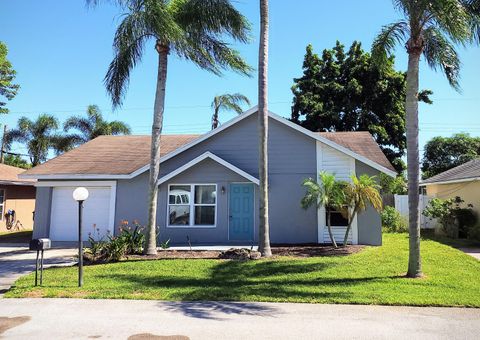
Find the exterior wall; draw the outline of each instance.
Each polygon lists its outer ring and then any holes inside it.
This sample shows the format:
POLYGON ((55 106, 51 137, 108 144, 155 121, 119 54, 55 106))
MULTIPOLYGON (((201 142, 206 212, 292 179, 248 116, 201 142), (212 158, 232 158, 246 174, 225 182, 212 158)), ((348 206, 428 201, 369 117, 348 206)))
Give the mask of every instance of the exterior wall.
POLYGON ((37 187, 36 194, 36 206, 34 224, 33 234, 33 238, 40 238, 49 237, 49 233, 50 217, 51 209, 52 187, 37 187))
POLYGON ((427 185, 426 188, 427 196, 430 196, 442 199, 446 199, 453 198, 457 196, 461 197, 465 202, 464 205, 471 204, 473 205, 473 209, 480 213, 480 181, 473 181, 469 182, 465 182, 448 184, 439 184, 427 185))
MULTIPOLYGON (((24 228, 28 230, 33 228, 33 213, 35 209, 35 186, 7 185, 0 185, 0 189, 5 190, 5 199, 4 214, 10 209, 15 210, 16 214, 16 219, 21 222, 24 228)), ((0 216, 0 231, 6 231, 6 221, 5 216, 0 216)))
MULTIPOLYGON (((358 243, 368 245, 381 245, 382 241, 381 218, 379 213, 372 207, 368 206, 366 210, 358 215, 358 243)), ((380 172, 377 170, 361 162, 356 161, 356 175, 359 176, 363 174, 366 174, 370 176, 378 176, 380 172)))

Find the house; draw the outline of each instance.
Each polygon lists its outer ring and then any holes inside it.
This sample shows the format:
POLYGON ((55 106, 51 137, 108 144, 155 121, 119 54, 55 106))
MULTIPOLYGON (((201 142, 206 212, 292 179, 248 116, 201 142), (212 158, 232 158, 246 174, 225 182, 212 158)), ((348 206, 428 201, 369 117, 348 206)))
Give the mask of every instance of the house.
POLYGON ((18 176, 26 170, 4 164, 0 164, 0 232, 17 228, 22 229, 33 229, 33 215, 35 208, 35 198, 36 194, 35 181, 31 179, 20 179, 18 176))
MULTIPOLYGON (((258 150, 257 109, 253 108, 205 135, 163 135, 161 142, 161 164, 160 169, 157 220, 161 240, 170 239, 171 244, 186 244, 188 239, 192 244, 252 244, 257 242, 259 218, 258 195, 258 150)), ((147 220, 148 175, 150 156, 150 136, 102 136, 26 172, 23 177, 37 180, 37 208, 34 232, 34 237, 49 237, 54 241, 71 241, 77 238, 77 206, 72 197, 72 191, 79 186, 87 187, 91 195, 84 203, 84 220, 87 232, 103 235, 116 231, 122 220, 135 220, 144 225, 147 220)), ((334 133, 314 133, 269 112, 269 182, 271 243, 319 243, 330 242, 325 225, 325 212, 323 208, 303 210, 299 202, 306 192, 301 183, 305 178, 314 177, 323 170, 335 173, 338 178, 348 180, 352 173, 376 175, 382 172, 394 177, 394 169, 368 132, 334 133)), ((377 212, 370 208, 354 221, 349 241, 355 244, 381 245, 381 221, 377 212)), ((335 218, 335 237, 343 240, 346 222, 339 213, 335 218)))
POLYGON ((458 196, 465 201, 464 204, 472 204, 474 210, 478 213, 480 213, 480 158, 478 158, 431 177, 421 182, 421 186, 424 186, 426 191, 427 196, 430 196, 442 199, 448 199, 458 196))

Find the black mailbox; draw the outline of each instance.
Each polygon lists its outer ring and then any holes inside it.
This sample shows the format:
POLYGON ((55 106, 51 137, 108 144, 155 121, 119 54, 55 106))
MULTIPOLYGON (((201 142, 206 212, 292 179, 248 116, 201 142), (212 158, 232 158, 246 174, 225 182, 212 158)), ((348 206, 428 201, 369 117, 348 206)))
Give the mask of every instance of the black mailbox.
POLYGON ((41 238, 39 239, 32 239, 30 242, 30 250, 37 250, 37 251, 41 250, 50 249, 51 247, 51 240, 47 238, 41 238))

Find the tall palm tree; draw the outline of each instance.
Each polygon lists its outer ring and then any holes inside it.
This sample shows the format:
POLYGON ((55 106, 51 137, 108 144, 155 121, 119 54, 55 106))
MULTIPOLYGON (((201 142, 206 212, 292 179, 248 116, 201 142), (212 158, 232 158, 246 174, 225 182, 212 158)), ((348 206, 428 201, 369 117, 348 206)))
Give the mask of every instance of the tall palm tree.
POLYGON ((346 232, 344 237, 343 246, 347 246, 348 236, 355 216, 366 209, 369 204, 378 211, 382 208, 382 199, 379 190, 380 186, 376 181, 374 176, 369 176, 364 174, 359 177, 355 175, 351 175, 351 183, 347 183, 344 188, 345 192, 348 222, 346 232))
POLYGON ((459 78, 460 62, 454 44, 464 44, 480 40, 480 0, 393 0, 394 5, 403 15, 403 19, 391 24, 384 26, 374 41, 372 47, 372 54, 376 62, 383 63, 398 43, 404 42, 408 57, 406 100, 405 104, 406 116, 407 156, 408 185, 410 250, 407 277, 422 277, 420 249, 419 204, 419 174, 418 121, 419 65, 422 54, 429 66, 435 70, 439 68, 444 72, 450 84, 454 89, 459 90, 459 78))
POLYGON ((259 235, 259 250, 262 256, 267 257, 271 256, 269 229, 269 206, 268 183, 268 50, 269 28, 269 19, 268 0, 260 0, 260 28, 259 49, 258 72, 258 94, 259 150, 259 187, 260 193, 259 212, 260 216, 259 235))
POLYGON ((337 244, 332 232, 331 223, 331 213, 335 211, 340 211, 344 208, 346 200, 344 189, 347 184, 343 181, 338 181, 335 179, 335 175, 322 171, 320 172, 317 180, 310 178, 304 180, 303 185, 307 190, 306 195, 302 198, 301 203, 302 208, 306 209, 312 206, 314 206, 318 208, 323 206, 325 208, 327 217, 327 226, 330 239, 334 247, 337 248, 337 244))
POLYGON ((224 110, 231 110, 240 115, 243 111, 240 105, 243 103, 250 105, 249 99, 245 96, 239 93, 234 94, 226 94, 215 96, 212 102, 211 106, 214 112, 212 116, 212 130, 216 128, 220 125, 219 118, 219 113, 224 110))
POLYGON ((71 128, 80 131, 77 133, 66 135, 73 140, 76 145, 85 143, 92 139, 102 135, 118 135, 122 134, 127 135, 131 134, 130 126, 121 121, 113 121, 109 122, 104 119, 100 110, 97 105, 89 105, 87 108, 87 117, 73 116, 66 120, 63 127, 65 132, 68 132, 71 128))
MULTIPOLYGON (((225 37, 244 43, 248 42, 250 26, 245 17, 227 0, 116 0, 115 2, 126 12, 116 32, 113 45, 115 56, 109 67, 104 81, 114 107, 120 106, 128 86, 131 70, 141 61, 147 42, 153 39, 158 58, 157 81, 153 113, 149 191, 148 231, 145 254, 156 254, 156 213, 158 189, 157 182, 160 171, 160 137, 162 132, 167 72, 168 55, 172 53, 181 58, 192 62, 201 68, 218 75, 225 69, 230 69, 243 74, 248 74, 251 69, 234 49, 221 39, 225 37)), ((97 4, 101 0, 86 0, 90 4, 97 4)))
POLYGON ((14 129, 9 131, 6 136, 6 149, 10 150, 13 142, 17 142, 26 145, 32 166, 38 165, 46 161, 50 150, 54 150, 58 154, 64 151, 69 147, 62 136, 56 133, 59 126, 58 120, 53 115, 43 114, 33 121, 26 117, 22 117, 18 120, 17 127, 14 129))

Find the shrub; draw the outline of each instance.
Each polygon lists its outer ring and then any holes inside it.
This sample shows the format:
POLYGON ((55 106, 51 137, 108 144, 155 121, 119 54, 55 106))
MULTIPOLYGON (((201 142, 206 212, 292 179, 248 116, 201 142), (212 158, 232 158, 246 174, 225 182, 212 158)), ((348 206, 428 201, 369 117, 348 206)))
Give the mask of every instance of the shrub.
POLYGON ((144 227, 140 226, 137 222, 134 222, 134 227, 132 227, 127 224, 120 227, 120 233, 118 237, 126 244, 126 254, 142 254, 145 241, 144 227))
POLYGON ((394 208, 390 206, 385 206, 385 207, 381 214, 382 224, 382 229, 387 232, 395 233, 408 232, 408 225, 404 217, 394 208))
POLYGON ((472 240, 480 241, 480 223, 477 223, 468 230, 468 238, 472 240))

